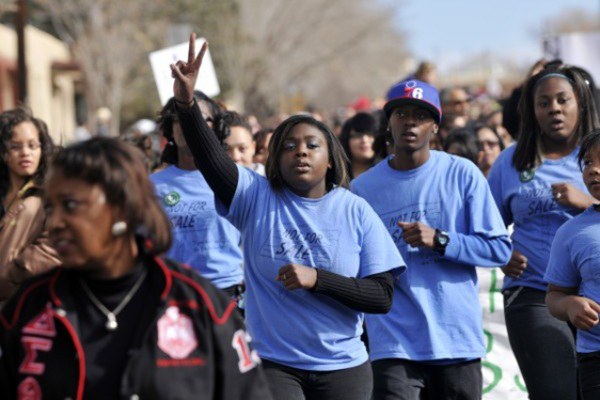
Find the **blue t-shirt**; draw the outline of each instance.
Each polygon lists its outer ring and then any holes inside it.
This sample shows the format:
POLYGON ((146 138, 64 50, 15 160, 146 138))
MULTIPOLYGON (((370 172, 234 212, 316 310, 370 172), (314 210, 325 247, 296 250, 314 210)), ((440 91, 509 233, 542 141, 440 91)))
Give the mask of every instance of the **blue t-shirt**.
MULTIPOLYGON (((579 287, 579 295, 600 303, 600 212, 591 207, 579 215, 572 219, 559 228, 553 241, 548 268, 545 275, 545 281, 560 287, 579 287)), ((585 353, 600 351, 600 324, 589 330, 578 330, 576 343, 578 352, 585 353)))
POLYGON ((328 296, 301 289, 288 292, 276 278, 281 267, 292 262, 329 271, 343 276, 360 278, 392 270, 398 273, 406 267, 378 217, 365 201, 344 188, 335 188, 319 199, 301 198, 285 188, 275 192, 265 178, 245 168, 238 166, 239 180, 234 198, 228 211, 220 201, 216 206, 242 233, 245 259, 246 295, 246 318, 248 330, 260 357, 281 364, 305 370, 325 371, 349 368, 363 363, 369 358, 361 338, 363 313, 353 310, 328 296))
POLYGON ((501 153, 491 169, 488 179, 492 193, 506 225, 514 224, 514 230, 511 237, 514 249, 523 254, 528 259, 528 266, 519 278, 504 277, 504 289, 520 286, 525 286, 544 291, 548 287, 543 277, 547 267, 552 241, 557 230, 562 224, 581 212, 578 210, 561 206, 553 198, 551 185, 555 183, 570 183, 579 190, 587 193, 577 161, 578 148, 563 158, 555 160, 546 160, 533 172, 518 172, 512 163, 512 159, 516 146, 511 146, 501 153))
POLYGON ((215 206, 214 194, 201 174, 198 170, 189 171, 180 169, 174 166, 170 166, 165 169, 150 176, 160 202, 171 221, 173 230, 173 244, 166 256, 172 259, 190 265, 219 288, 226 288, 239 283, 243 282, 242 253, 240 246, 240 233, 229 221, 218 215, 215 206))
POLYGON ((508 234, 493 200, 484 176, 471 161, 432 150, 429 160, 420 167, 406 171, 395 170, 388 165, 392 157, 382 161, 352 182, 352 190, 369 202, 383 221, 409 268, 396 283, 392 309, 387 315, 367 315, 371 359, 399 358, 421 361, 479 358, 485 355, 481 310, 478 299, 478 286, 475 266, 492 267, 502 265, 509 259, 511 252, 508 234), (418 221, 449 233, 450 240, 443 257, 431 249, 408 246, 401 236, 403 231, 397 225, 397 221, 410 222, 418 221))

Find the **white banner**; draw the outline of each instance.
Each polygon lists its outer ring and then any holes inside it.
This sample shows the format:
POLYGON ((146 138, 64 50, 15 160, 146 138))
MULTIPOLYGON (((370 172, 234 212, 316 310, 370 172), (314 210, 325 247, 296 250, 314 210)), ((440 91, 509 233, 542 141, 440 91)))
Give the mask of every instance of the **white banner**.
POLYGON ((600 81, 600 32, 580 32, 551 37, 544 40, 544 57, 549 60, 557 58, 562 59, 565 63, 579 66, 587 70, 592 76, 598 88, 600 81))
POLYGON ((483 380, 483 400, 528 400, 528 395, 518 365, 511 350, 504 321, 503 302, 503 297, 500 291, 502 287, 503 273, 499 268, 477 268, 480 291, 479 298, 483 313, 483 324, 487 350, 486 357, 482 360, 483 380))
MULTIPOLYGON (((170 65, 180 60, 187 61, 189 41, 181 44, 150 53, 149 57, 162 106, 173 96, 173 80, 171 73, 170 65)), ((220 93, 220 88, 210 54, 208 49, 204 56, 202 64, 199 73, 195 89, 200 90, 210 97, 214 97, 220 93)), ((205 40, 204 38, 198 38, 195 45, 196 51, 199 51, 205 40)))

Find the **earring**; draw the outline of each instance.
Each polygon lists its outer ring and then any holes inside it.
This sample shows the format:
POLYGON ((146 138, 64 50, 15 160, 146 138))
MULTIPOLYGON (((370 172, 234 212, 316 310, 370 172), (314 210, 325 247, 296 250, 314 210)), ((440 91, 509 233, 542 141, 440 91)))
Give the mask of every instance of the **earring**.
POLYGON ((127 223, 124 221, 116 221, 112 226, 111 231, 113 235, 113 236, 117 237, 123 235, 127 230, 127 223))

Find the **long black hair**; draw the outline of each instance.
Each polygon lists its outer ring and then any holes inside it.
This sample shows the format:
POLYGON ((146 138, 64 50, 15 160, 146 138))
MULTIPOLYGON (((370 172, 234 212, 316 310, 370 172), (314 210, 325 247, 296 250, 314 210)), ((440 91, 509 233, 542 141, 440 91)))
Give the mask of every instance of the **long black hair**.
POLYGON ((326 187, 329 191, 335 186, 349 188, 349 183, 350 179, 347 167, 348 159, 342 146, 329 127, 323 123, 308 115, 295 115, 282 122, 275 130, 269 144, 269 155, 266 164, 266 175, 273 189, 277 190, 283 188, 286 184, 281 175, 279 163, 284 147, 284 142, 294 127, 300 124, 307 124, 313 126, 321 131, 326 139, 331 167, 327 171, 325 179, 326 183, 326 187))
POLYGON ((43 183, 54 148, 46 123, 40 119, 33 117, 32 112, 28 109, 24 107, 19 107, 14 109, 5 111, 0 114, 0 153, 3 157, 0 161, 0 202, 4 199, 10 188, 10 171, 4 159, 8 152, 7 142, 12 140, 14 127, 24 122, 31 122, 37 129, 41 146, 41 156, 39 165, 36 171, 28 180, 32 180, 37 188, 33 188, 31 192, 25 193, 26 196, 37 192, 43 183))
POLYGON ((541 129, 535 115, 535 91, 539 82, 552 74, 559 74, 565 76, 573 88, 579 110, 579 118, 575 134, 579 143, 592 130, 600 128, 600 124, 592 95, 592 89, 588 81, 582 73, 580 68, 566 65, 560 65, 545 69, 533 76, 525 83, 519 106, 519 110, 521 117, 521 130, 517 142, 512 162, 518 171, 525 171, 536 168, 542 161, 541 146, 541 129))

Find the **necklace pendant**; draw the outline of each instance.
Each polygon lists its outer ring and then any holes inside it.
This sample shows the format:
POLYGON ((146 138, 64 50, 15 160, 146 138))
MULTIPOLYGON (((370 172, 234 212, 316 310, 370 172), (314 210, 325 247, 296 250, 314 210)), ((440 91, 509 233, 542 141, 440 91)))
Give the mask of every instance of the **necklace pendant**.
POLYGON ((118 328, 118 324, 116 318, 113 314, 109 314, 108 316, 107 314, 107 321, 105 325, 106 329, 110 331, 114 331, 118 328))

